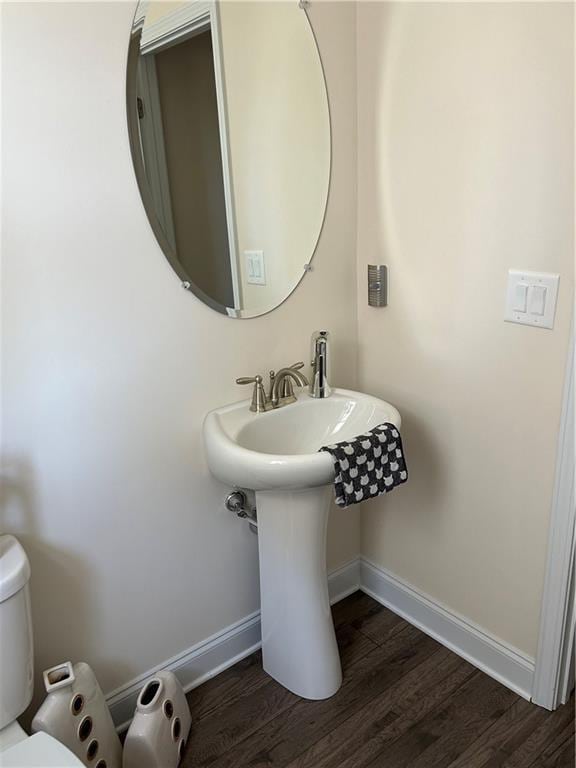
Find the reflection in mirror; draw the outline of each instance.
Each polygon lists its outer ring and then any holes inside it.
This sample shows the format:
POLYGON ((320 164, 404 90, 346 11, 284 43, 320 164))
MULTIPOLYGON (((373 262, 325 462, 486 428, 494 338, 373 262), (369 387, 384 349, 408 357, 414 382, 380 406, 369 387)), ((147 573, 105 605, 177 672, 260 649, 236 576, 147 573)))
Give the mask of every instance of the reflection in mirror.
POLYGON ((127 98, 131 150, 142 199, 159 244, 183 283, 212 308, 234 317, 252 317, 269 311, 286 299, 304 275, 319 238, 327 200, 330 171, 330 129, 327 95, 319 54, 306 13, 296 2, 245 2, 241 0, 170 2, 163 1, 139 3, 132 31, 129 56, 127 98))

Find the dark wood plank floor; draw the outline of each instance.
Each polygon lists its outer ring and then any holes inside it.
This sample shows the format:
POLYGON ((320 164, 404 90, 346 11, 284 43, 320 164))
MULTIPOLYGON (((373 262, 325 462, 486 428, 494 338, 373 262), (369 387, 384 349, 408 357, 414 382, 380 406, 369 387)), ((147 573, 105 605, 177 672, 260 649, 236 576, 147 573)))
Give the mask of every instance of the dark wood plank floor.
POLYGON ((318 702, 304 701, 283 688, 262 671, 260 653, 253 655, 188 694, 192 715, 192 730, 181 768, 384 768, 574 768, 574 701, 552 713, 528 703, 359 591, 335 606, 333 611, 344 674, 343 686, 332 699, 318 702))

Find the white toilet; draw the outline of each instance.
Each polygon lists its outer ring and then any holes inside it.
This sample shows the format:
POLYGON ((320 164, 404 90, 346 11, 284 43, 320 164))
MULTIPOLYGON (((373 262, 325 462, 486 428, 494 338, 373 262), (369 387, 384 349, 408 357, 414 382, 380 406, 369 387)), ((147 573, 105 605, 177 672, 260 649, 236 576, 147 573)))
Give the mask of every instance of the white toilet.
POLYGON ((30 565, 25 552, 17 540, 11 535, 0 535, 0 768, 78 768, 84 764, 63 745, 47 734, 41 732, 29 737, 17 722, 17 718, 23 713, 31 701, 33 690, 33 638, 29 591, 30 565))

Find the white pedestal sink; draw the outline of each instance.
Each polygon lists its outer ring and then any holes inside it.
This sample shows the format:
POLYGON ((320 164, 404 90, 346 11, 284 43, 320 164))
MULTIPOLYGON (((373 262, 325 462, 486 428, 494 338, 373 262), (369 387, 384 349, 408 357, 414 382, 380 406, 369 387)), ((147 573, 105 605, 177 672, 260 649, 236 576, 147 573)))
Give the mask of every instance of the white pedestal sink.
POLYGON ((266 671, 288 689, 306 699, 324 699, 334 694, 342 682, 341 668, 329 603, 326 566, 326 537, 329 512, 333 495, 334 470, 331 456, 317 451, 323 446, 354 437, 384 422, 391 422, 400 428, 400 414, 390 403, 356 392, 337 389, 327 399, 313 399, 305 392, 299 392, 297 402, 266 413, 250 413, 248 400, 210 411, 204 422, 204 435, 208 464, 213 475, 228 485, 255 490, 258 522, 263 665, 266 671))

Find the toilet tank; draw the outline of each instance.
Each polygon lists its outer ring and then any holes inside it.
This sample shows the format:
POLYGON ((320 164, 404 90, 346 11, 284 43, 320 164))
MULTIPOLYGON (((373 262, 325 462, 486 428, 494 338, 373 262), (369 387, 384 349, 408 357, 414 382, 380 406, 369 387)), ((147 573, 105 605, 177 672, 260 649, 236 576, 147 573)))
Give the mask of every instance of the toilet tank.
POLYGON ((12 535, 0 535, 0 677, 2 689, 0 700, 0 730, 17 719, 24 711, 31 701, 33 690, 33 639, 29 592, 30 566, 27 556, 19 542, 12 535))

